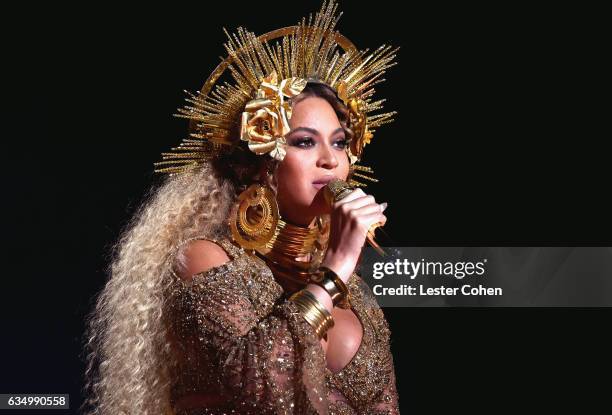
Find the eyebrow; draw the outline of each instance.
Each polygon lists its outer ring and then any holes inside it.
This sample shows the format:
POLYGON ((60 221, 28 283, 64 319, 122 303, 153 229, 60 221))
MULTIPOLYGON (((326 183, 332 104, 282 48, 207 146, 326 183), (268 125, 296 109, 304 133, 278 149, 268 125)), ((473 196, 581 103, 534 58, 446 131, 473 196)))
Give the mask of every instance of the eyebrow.
MULTIPOLYGON (((298 127, 290 132, 289 135, 293 135, 293 133, 296 133, 300 131, 304 131, 314 135, 320 135, 320 133, 315 129, 307 127, 298 127)), ((333 131, 331 135, 333 135, 339 132, 344 132, 344 128, 340 127, 333 131)))

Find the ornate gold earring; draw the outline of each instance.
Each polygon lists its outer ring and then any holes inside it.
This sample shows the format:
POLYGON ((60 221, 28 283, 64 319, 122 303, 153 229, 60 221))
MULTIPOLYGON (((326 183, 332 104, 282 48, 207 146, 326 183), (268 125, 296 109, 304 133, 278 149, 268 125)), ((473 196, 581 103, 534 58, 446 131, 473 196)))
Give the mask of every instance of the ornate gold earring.
POLYGON ((230 214, 229 221, 233 239, 242 247, 246 249, 257 249, 265 247, 275 234, 279 219, 279 213, 278 206, 274 192, 267 186, 258 183, 250 186, 238 196, 238 202, 230 214))

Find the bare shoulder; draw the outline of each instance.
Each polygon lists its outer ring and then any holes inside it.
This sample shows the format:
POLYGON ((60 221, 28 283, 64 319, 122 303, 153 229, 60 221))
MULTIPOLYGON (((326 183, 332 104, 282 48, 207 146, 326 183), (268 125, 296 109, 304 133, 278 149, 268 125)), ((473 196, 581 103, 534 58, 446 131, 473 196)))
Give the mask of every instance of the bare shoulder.
POLYGON ((184 280, 190 280, 194 275, 222 265, 230 261, 229 257, 224 249, 216 243, 208 240, 195 240, 190 242, 182 249, 177 258, 175 269, 178 275, 184 280))

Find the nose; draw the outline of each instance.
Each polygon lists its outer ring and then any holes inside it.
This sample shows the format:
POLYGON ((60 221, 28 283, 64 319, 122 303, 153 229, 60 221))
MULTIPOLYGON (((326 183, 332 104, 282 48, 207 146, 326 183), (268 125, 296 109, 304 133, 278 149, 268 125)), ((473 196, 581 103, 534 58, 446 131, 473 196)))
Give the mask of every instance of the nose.
POLYGON ((337 167, 339 163, 337 158, 329 144, 319 145, 319 152, 317 162, 317 167, 329 169, 333 169, 337 167))

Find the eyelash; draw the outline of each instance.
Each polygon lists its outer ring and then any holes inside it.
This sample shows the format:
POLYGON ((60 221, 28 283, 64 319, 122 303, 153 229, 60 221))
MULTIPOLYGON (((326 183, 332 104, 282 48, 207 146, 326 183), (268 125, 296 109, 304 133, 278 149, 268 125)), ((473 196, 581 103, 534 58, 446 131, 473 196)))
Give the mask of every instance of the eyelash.
MULTIPOLYGON (((308 137, 304 137, 295 141, 293 145, 297 147, 303 148, 310 147, 302 144, 308 143, 312 144, 314 141, 312 138, 308 137)), ((342 143, 342 149, 345 149, 348 145, 348 141, 346 138, 342 138, 344 139, 336 140, 335 143, 342 143)))

